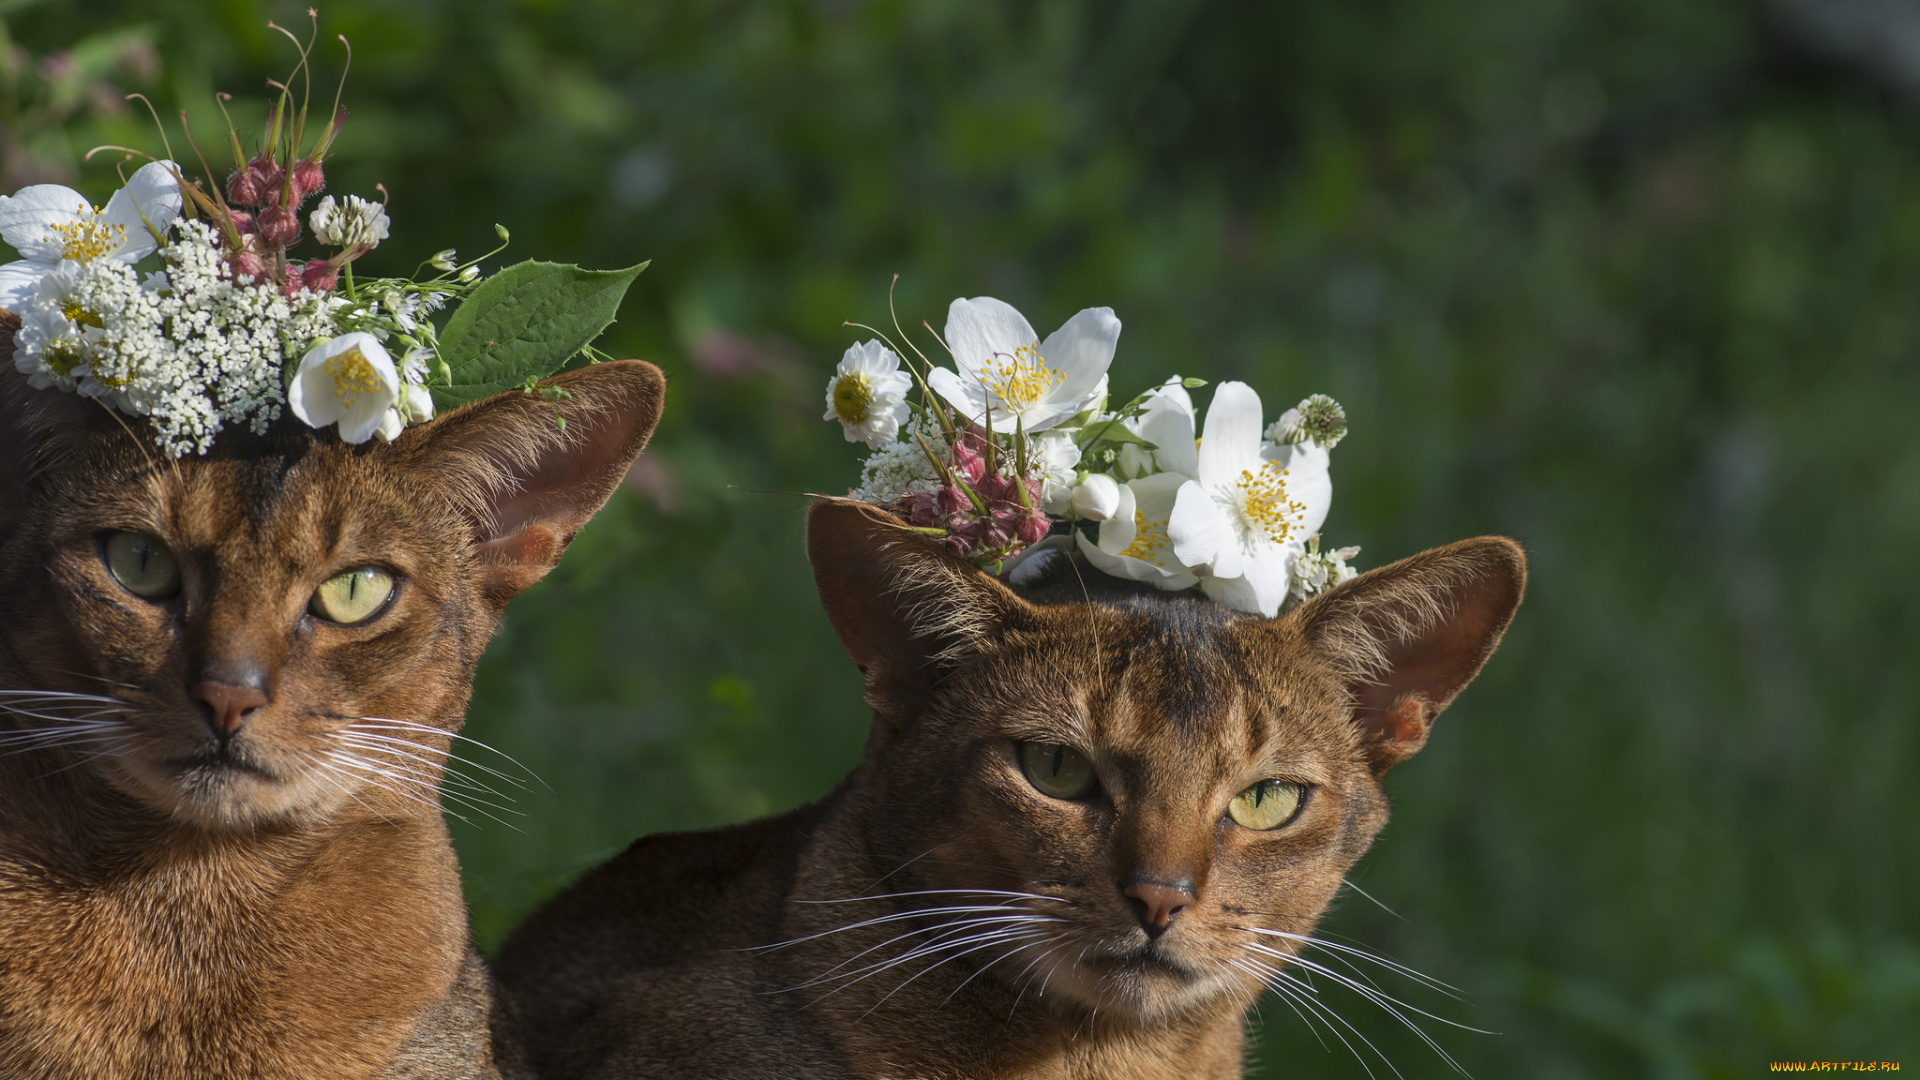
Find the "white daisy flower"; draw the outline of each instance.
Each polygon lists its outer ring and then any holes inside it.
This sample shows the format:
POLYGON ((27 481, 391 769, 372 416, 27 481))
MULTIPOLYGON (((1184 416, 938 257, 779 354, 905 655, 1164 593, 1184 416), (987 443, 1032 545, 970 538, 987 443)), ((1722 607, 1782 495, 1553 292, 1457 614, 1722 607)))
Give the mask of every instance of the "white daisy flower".
POLYGON ((905 400, 913 385, 912 376, 899 370, 900 358, 876 339, 848 348, 826 388, 827 410, 823 419, 841 422, 847 442, 862 442, 869 447, 877 449, 893 442, 911 413, 905 400))

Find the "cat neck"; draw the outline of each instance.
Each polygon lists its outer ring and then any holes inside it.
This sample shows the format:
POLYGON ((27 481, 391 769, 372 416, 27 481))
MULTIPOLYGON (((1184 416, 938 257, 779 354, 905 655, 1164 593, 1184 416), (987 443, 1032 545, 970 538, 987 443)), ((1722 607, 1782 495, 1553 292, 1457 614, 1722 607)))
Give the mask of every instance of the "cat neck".
POLYGON ((422 1013, 447 998, 469 950, 457 871, 439 813, 408 807, 359 807, 323 823, 224 831, 168 820, 48 754, 24 754, 0 759, 0 948, 0 996, 13 1016, 37 1018, 34 1024, 0 1023, 0 1074, 49 1076, 244 1075, 355 1077, 380 1076, 422 1013))

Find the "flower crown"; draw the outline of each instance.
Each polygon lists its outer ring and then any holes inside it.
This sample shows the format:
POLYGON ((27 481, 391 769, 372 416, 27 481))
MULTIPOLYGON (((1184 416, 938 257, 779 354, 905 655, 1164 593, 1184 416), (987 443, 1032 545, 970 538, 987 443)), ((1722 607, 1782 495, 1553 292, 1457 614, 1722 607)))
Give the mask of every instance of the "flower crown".
POLYGON ((328 195, 307 206, 325 185, 324 167, 348 114, 337 102, 325 127, 308 143, 312 37, 303 45, 290 34, 300 59, 272 102, 259 149, 249 158, 228 121, 234 167, 223 185, 191 183, 172 160, 152 160, 128 177, 102 210, 66 186, 41 183, 0 198, 0 234, 23 258, 0 266, 0 306, 18 318, 14 362, 34 388, 71 391, 152 422, 159 447, 172 457, 205 452, 228 424, 263 433, 286 411, 314 429, 335 426, 346 443, 391 439, 441 410, 511 389, 561 396, 565 391, 536 385, 577 356, 605 359, 591 344, 612 321, 626 289, 646 264, 611 272, 529 260, 484 276, 477 264, 506 247, 507 229, 495 225, 502 245, 479 259, 460 261, 451 249, 434 254, 410 276, 354 280, 353 263, 389 237, 386 202, 328 195), (325 251, 300 259, 291 256, 306 233, 325 251), (440 329, 432 318, 448 304, 457 304, 440 329), (149 273, 138 267, 152 255, 160 265, 149 273))
POLYGON ((1177 376, 1110 410, 1107 379, 1121 325, 1110 308, 1084 309, 1042 342, 1017 309, 986 297, 952 301, 943 342, 955 368, 936 367, 915 349, 921 367, 902 370, 901 355, 884 336, 849 348, 826 388, 827 419, 841 422, 847 439, 871 448, 851 497, 884 507, 912 528, 941 538, 948 550, 983 567, 1015 575, 1020 561, 1041 551, 1073 548, 1104 573, 1174 590, 1194 587, 1234 609, 1268 615, 1355 575, 1356 546, 1322 552, 1318 533, 1331 505, 1329 453, 1346 434, 1345 412, 1330 396, 1311 395, 1263 429, 1260 397, 1243 382, 1221 382, 1202 423, 1188 392, 1206 382, 1177 376))

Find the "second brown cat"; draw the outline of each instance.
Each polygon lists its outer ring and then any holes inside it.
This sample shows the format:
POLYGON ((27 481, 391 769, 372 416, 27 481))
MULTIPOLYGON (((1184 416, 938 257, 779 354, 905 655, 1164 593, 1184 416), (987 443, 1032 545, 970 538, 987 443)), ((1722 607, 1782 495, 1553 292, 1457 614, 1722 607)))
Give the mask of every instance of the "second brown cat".
POLYGON ((1423 745, 1435 717, 1478 672, 1510 622, 1525 587, 1525 557, 1511 540, 1464 540, 1367 573, 1271 620, 1239 614, 1205 600, 1119 581, 1060 556, 1018 591, 950 556, 875 508, 834 499, 815 505, 807 545, 825 610, 866 680, 874 718, 864 764, 825 800, 781 816, 708 833, 646 837, 537 913, 502 950, 499 975, 521 1009, 533 1062, 549 1080, 645 1077, 813 1078, 1216 1078, 1241 1076, 1247 1009, 1269 984, 1285 990, 1315 923, 1388 816, 1381 777, 1423 745))

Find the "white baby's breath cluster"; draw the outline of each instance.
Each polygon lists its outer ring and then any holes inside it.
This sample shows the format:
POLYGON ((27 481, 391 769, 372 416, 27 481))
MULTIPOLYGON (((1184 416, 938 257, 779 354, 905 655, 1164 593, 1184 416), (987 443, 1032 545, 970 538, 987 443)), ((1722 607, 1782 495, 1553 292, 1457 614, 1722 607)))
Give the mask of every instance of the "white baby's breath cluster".
POLYGON ((927 362, 910 374, 892 343, 870 341, 850 349, 827 387, 828 419, 840 421, 848 439, 872 447, 851 497, 884 506, 911 526, 939 535, 954 554, 1006 572, 1034 545, 1075 547, 1093 567, 1168 590, 1196 588, 1234 609, 1268 615, 1353 577, 1357 547, 1321 552, 1318 534, 1332 503, 1328 453, 1346 434, 1346 413, 1327 395, 1312 395, 1265 426, 1259 396, 1243 382, 1220 383, 1203 420, 1188 392, 1205 382, 1175 377, 1116 408, 1109 405, 1107 378, 1121 324, 1109 308, 1084 309, 1043 341, 1010 305, 985 297, 953 301, 941 342, 952 356, 952 368, 927 362), (916 382, 922 391, 918 405, 907 400, 916 382))
POLYGON ((70 391, 153 421, 156 443, 169 456, 206 452, 221 430, 235 425, 261 434, 287 411, 314 428, 338 424, 343 440, 390 439, 435 413, 429 383, 448 381, 432 317, 448 303, 471 293, 481 278, 475 263, 459 263, 451 249, 428 260, 434 274, 424 279, 379 279, 356 286, 336 273, 387 237, 390 223, 383 206, 351 195, 342 203, 323 197, 307 221, 321 243, 342 249, 336 257, 293 266, 281 278, 249 269, 259 262, 247 233, 225 235, 245 213, 188 221, 176 165, 157 161, 138 170, 102 211, 65 186, 36 185, 0 199, 0 233, 23 257, 0 266, 0 305, 22 320, 14 339, 14 363, 35 388, 70 391), (160 269, 143 275, 135 265, 157 252, 160 269))
POLYGON ((23 323, 16 342, 16 363, 36 388, 56 387, 105 400, 124 413, 152 418, 160 448, 171 456, 205 452, 218 432, 231 423, 261 433, 280 415, 285 398, 280 373, 289 360, 334 331, 323 296, 302 289, 290 297, 275 289, 239 283, 224 272, 225 261, 210 228, 198 221, 177 223, 162 257, 166 268, 140 281, 131 265, 110 259, 68 260, 42 277, 20 316, 23 323))
POLYGON ((930 434, 922 434, 919 421, 911 421, 905 440, 882 443, 865 460, 858 485, 849 492, 852 498, 871 503, 886 504, 898 502, 913 490, 930 490, 939 478, 938 470, 919 440, 923 438, 936 455, 946 454, 949 448, 937 429, 930 434))

